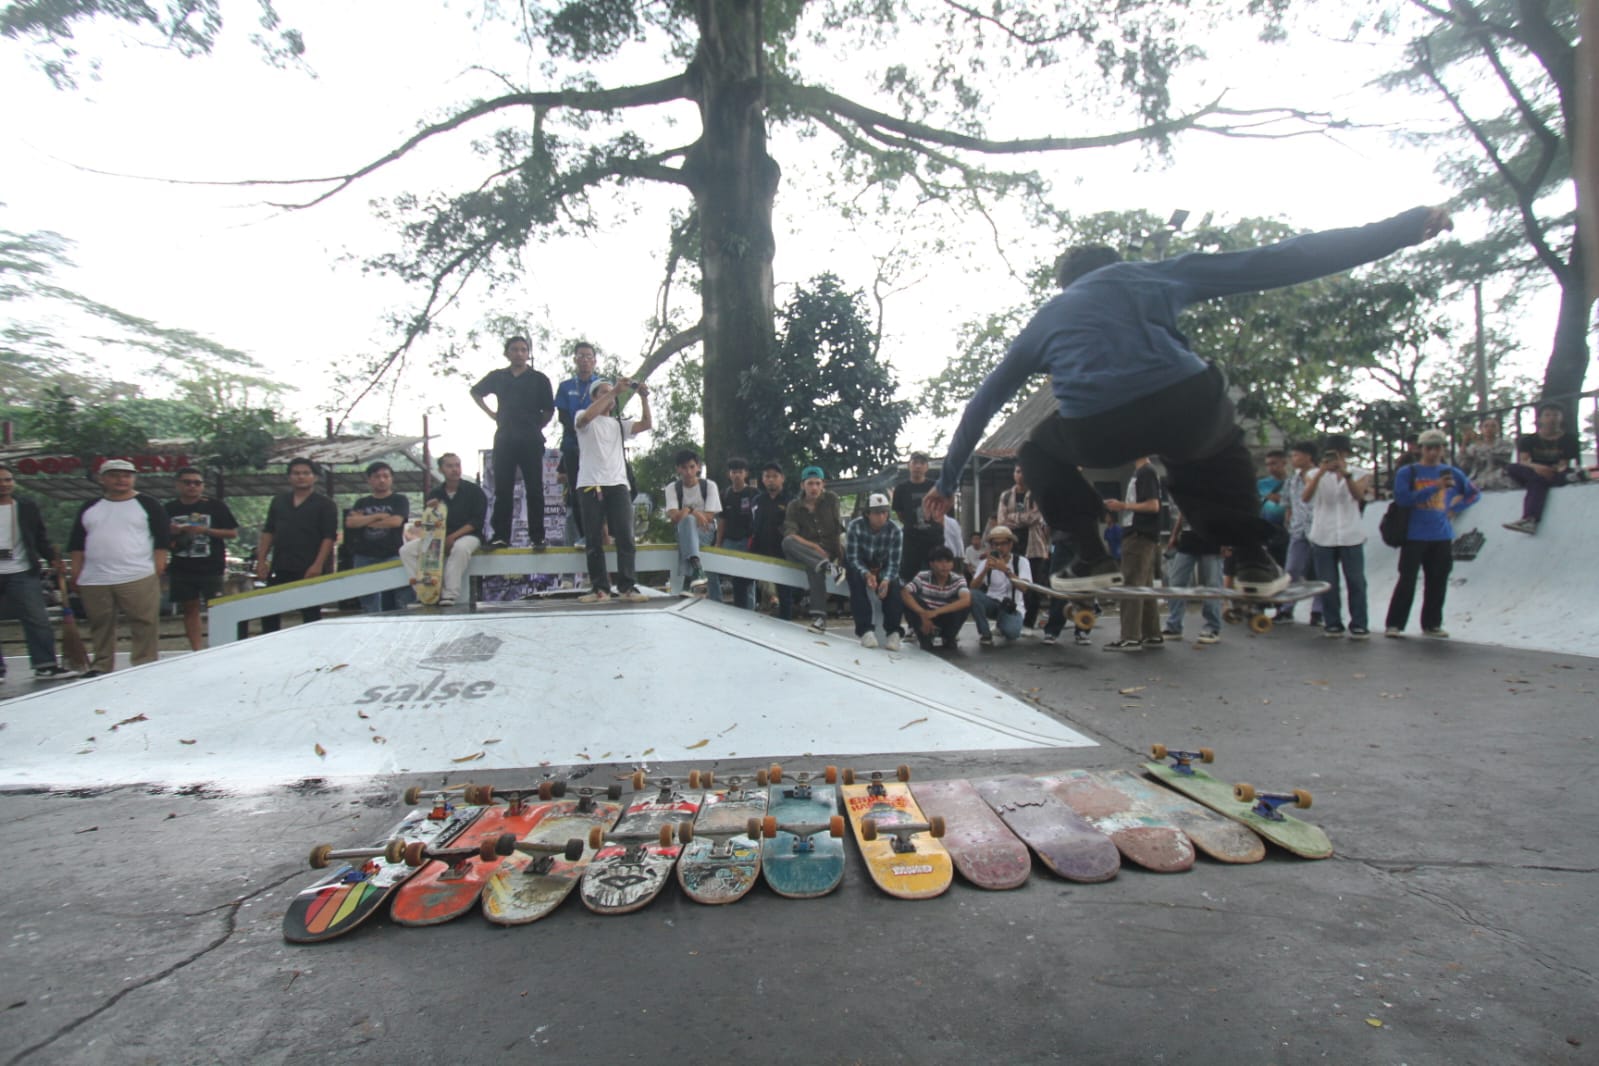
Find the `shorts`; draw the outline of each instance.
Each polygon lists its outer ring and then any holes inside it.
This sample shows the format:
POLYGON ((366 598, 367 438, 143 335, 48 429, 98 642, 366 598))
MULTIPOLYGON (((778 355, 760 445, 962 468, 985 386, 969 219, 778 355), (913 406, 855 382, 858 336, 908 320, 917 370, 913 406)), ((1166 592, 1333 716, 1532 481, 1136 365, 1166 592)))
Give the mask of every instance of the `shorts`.
POLYGON ((170 574, 169 600, 175 604, 189 602, 202 599, 207 600, 217 597, 221 594, 223 583, 223 575, 213 574, 188 575, 183 574, 170 574))

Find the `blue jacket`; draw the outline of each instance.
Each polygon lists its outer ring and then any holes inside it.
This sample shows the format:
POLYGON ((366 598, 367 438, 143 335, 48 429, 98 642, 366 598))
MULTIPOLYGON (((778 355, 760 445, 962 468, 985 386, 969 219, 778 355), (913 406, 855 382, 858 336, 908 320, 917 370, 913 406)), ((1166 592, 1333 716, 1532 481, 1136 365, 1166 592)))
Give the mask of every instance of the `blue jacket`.
POLYGON ((1447 464, 1432 466, 1413 464, 1400 467, 1395 476, 1394 499, 1399 505, 1411 508, 1408 527, 1407 538, 1414 541, 1446 541, 1454 539, 1452 518, 1478 501, 1480 492, 1460 469, 1447 464), (1440 483, 1445 471, 1453 474, 1455 484, 1446 491, 1440 483))

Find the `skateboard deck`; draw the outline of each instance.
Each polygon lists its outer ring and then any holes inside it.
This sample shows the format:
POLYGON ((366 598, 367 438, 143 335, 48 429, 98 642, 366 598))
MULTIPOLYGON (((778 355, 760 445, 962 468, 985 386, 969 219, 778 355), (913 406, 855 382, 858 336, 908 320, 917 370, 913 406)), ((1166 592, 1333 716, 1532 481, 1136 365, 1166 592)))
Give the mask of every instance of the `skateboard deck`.
POLYGON ((1125 859, 1154 872, 1182 872, 1191 868, 1195 858, 1193 845, 1183 833, 1137 799, 1117 789, 1102 777, 1086 770, 1067 770, 1039 777, 1048 790, 1112 840, 1125 859))
POLYGON ((854 783, 855 775, 846 770, 841 792, 845 811, 873 881, 888 894, 905 899, 933 898, 945 892, 953 881, 953 864, 948 852, 935 837, 942 835, 942 823, 932 823, 922 812, 904 781, 909 780, 909 769, 900 766, 897 776, 874 773, 866 783, 854 783))
POLYGON ((762 842, 762 870, 768 887, 779 896, 798 899, 822 897, 836 889, 844 878, 845 858, 836 785, 836 773, 831 766, 820 781, 806 771, 787 779, 782 768, 774 765, 768 773, 769 782, 766 833, 762 842))
MULTIPOLYGON (((1205 756, 1202 761, 1211 762, 1209 749, 1191 753, 1168 752, 1163 746, 1154 745, 1155 758, 1163 758, 1170 754, 1177 766, 1152 761, 1143 764, 1147 773, 1155 779, 1229 818, 1246 826, 1267 840, 1298 856, 1310 859, 1328 858, 1333 852, 1330 841, 1320 828, 1279 811, 1276 818, 1263 815, 1255 809, 1260 804, 1235 797, 1235 787, 1192 765, 1192 759, 1183 756, 1205 756)), ((1310 794, 1301 792, 1307 806, 1310 794)))
POLYGON ((421 547, 418 559, 418 572, 413 584, 419 602, 428 606, 436 605, 441 597, 444 567, 445 511, 440 501, 434 500, 422 508, 417 523, 420 533, 421 547))
POLYGON ((973 782, 980 795, 1014 833, 1031 848, 1052 871, 1069 880, 1088 883, 1110 880, 1116 876, 1120 867, 1119 852, 1111 840, 1053 795, 1036 779, 1021 775, 1008 775, 973 782))
POLYGON ((680 828, 681 851, 676 868, 679 884, 690 899, 707 904, 727 904, 744 897, 760 877, 761 849, 759 835, 749 831, 760 827, 767 812, 766 772, 762 772, 757 780, 733 777, 725 790, 707 792, 692 825, 686 833, 680 828))
POLYGON ((674 838, 678 824, 694 820, 702 801, 701 791, 679 791, 678 782, 661 778, 655 791, 636 793, 584 872, 580 884, 580 896, 585 906, 598 914, 620 914, 638 910, 656 897, 670 876, 681 850, 674 838))
POLYGON ((943 817, 947 831, 940 841, 949 852, 956 868, 966 880, 981 888, 995 890, 1015 888, 1025 883, 1031 871, 1031 854, 1027 847, 985 802, 970 781, 956 779, 943 781, 911 783, 911 791, 925 815, 943 817))
MULTIPOLYGON (((489 879, 482 896, 482 909, 487 919, 498 924, 511 925, 530 923, 557 909, 576 885, 599 849, 588 843, 578 859, 568 859, 563 854, 519 851, 504 859, 489 879)), ((608 834, 623 811, 619 786, 609 792, 590 788, 577 789, 575 795, 552 803, 532 830, 523 839, 523 843, 558 845, 572 838, 586 839, 595 825, 608 834)))
POLYGON ((476 905, 487 882, 503 860, 503 853, 489 857, 473 851, 484 842, 503 835, 519 840, 533 828, 548 810, 549 803, 516 798, 508 804, 484 807, 482 815, 450 842, 453 856, 429 862, 396 891, 391 909, 392 918, 398 924, 412 926, 440 924, 460 916, 476 905))
POLYGON ((1197 850, 1215 860, 1231 863, 1252 863, 1263 860, 1267 851, 1263 839, 1242 825, 1176 792, 1158 786, 1128 770, 1116 769, 1101 774, 1113 787, 1139 800, 1168 823, 1183 831, 1197 850))
POLYGON ((1255 596, 1236 589, 1183 586, 1134 586, 1122 585, 1071 592, 1057 591, 1048 585, 1018 580, 1014 584, 1050 597, 1078 605, 1078 609, 1070 613, 1070 619, 1076 628, 1092 629, 1097 617, 1088 606, 1093 600, 1222 600, 1250 614, 1250 628, 1257 633, 1267 633, 1272 627, 1271 617, 1262 611, 1266 605, 1286 605, 1321 595, 1330 589, 1329 583, 1318 581, 1295 582, 1276 593, 1266 596, 1255 596))
MULTIPOLYGON (((357 862, 341 862, 334 870, 295 895, 283 919, 283 937, 294 943, 318 942, 340 936, 359 926, 381 907, 392 891, 418 871, 401 860, 391 860, 375 855, 357 862)), ((431 807, 411 811, 378 845, 379 849, 389 840, 435 844, 447 844, 482 814, 481 806, 452 806, 441 797, 431 807)))

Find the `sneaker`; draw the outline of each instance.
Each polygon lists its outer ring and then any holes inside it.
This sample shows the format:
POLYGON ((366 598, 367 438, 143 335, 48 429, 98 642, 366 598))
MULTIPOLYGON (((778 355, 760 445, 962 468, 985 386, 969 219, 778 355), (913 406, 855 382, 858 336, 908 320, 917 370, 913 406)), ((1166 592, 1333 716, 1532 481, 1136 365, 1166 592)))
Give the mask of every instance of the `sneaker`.
POLYGON ((1054 645, 1057 641, 1057 635, 1046 632, 1043 636, 1042 643, 1046 645, 1054 645))
POLYGON ((879 647, 879 642, 874 631, 869 630, 861 636, 860 643, 863 648, 874 649, 879 647))
POLYGON ((1330 638, 1342 638, 1345 634, 1345 628, 1341 625, 1337 625, 1329 624, 1324 627, 1324 635, 1330 638))
POLYGON ((1159 634, 1146 638, 1142 641, 1143 645, 1149 647, 1159 647, 1164 645, 1165 641, 1164 636, 1159 634))
POLYGON ((1385 638, 1403 639, 1405 635, 1402 627, 1392 626, 1386 626, 1384 633, 1385 638))
POLYGON ((1162 630, 1162 636, 1174 639, 1181 639, 1183 634, 1181 629, 1174 629, 1169 627, 1162 630))
POLYGON ((1100 589, 1122 585, 1124 580, 1120 572, 1120 567, 1116 560, 1107 557, 1096 562, 1088 563, 1082 560, 1075 561, 1064 568, 1051 574, 1050 585, 1055 591, 1067 593, 1100 589))
POLYGON ((649 597, 635 586, 625 590, 620 593, 620 597, 623 601, 636 603, 641 602, 647 602, 649 597))
POLYGON ((1140 652, 1144 649, 1142 642, 1138 640, 1117 640, 1104 645, 1104 650, 1108 651, 1123 652, 1140 652))
POLYGON ((882 646, 887 650, 893 652, 901 651, 902 643, 899 632, 891 632, 887 634, 882 646))
POLYGON ((437 602, 437 606, 442 607, 450 607, 455 605, 457 601, 455 596, 441 595, 437 602))
POLYGON ((1348 630, 1348 638, 1355 640, 1367 640, 1370 636, 1370 632, 1367 628, 1351 626, 1348 630))
MULTIPOLYGON (((58 664, 53 664, 48 666, 35 668, 33 672, 33 678, 38 681, 53 681, 70 679, 79 676, 76 672, 58 664)), ((0 678, 4 677, 4 669, 0 667, 0 678)))
POLYGON ((578 602, 588 604, 605 602, 611 600, 611 595, 608 591, 596 589, 578 597, 578 602))
POLYGON ((701 593, 705 591, 708 583, 707 578, 699 559, 696 557, 690 560, 690 571, 687 578, 688 588, 695 593, 701 593))
POLYGON ((508 540, 502 537, 495 537, 488 542, 487 549, 491 551, 506 549, 510 547, 508 540))
POLYGON ((1532 535, 1536 534, 1539 520, 1528 517, 1524 517, 1513 522, 1503 523, 1503 528, 1512 531, 1532 535))
POLYGON ((818 613, 813 613, 810 618, 810 623, 809 627, 811 631, 820 634, 826 634, 826 615, 818 613))
POLYGON ((1450 634, 1446 629, 1440 628, 1424 629, 1423 634, 1428 637, 1439 639, 1450 639, 1450 634))
POLYGON ((979 636, 979 645, 986 647, 990 647, 994 646, 994 640, 991 634, 985 634, 979 636))
POLYGON ((1257 597, 1271 596, 1287 587, 1291 579, 1284 569, 1263 552, 1261 559, 1247 563, 1241 561, 1235 570, 1234 587, 1246 596, 1257 597))
POLYGON ((1219 632, 1214 630, 1205 630, 1197 637, 1196 642, 1200 644, 1214 644, 1219 642, 1221 638, 1219 632))
POLYGON ((1092 641, 1088 631, 1079 630, 1074 633, 1074 643, 1079 646, 1092 646, 1092 641))

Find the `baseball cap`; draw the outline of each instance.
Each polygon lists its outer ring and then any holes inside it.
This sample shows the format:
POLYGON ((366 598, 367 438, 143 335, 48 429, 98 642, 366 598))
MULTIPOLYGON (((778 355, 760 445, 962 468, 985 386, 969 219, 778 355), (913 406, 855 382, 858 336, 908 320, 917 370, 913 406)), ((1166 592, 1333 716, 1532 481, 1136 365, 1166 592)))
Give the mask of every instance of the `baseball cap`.
POLYGON ((826 480, 823 468, 813 465, 802 468, 801 475, 801 481, 807 480, 813 478, 826 480))
POLYGON ((98 469, 98 473, 120 472, 137 473, 136 468, 131 462, 121 459, 109 459, 102 463, 98 469))
POLYGON ((881 493, 873 493, 869 495, 867 511, 885 510, 889 510, 891 506, 890 501, 887 496, 881 493))
POLYGON ((1421 433, 1418 438, 1418 444, 1422 446, 1434 445, 1441 446, 1447 446, 1447 437, 1441 430, 1435 429, 1431 429, 1421 433))
POLYGON ((596 378, 589 386, 588 395, 590 399, 594 398, 598 389, 602 387, 609 387, 613 384, 609 380, 596 378))

